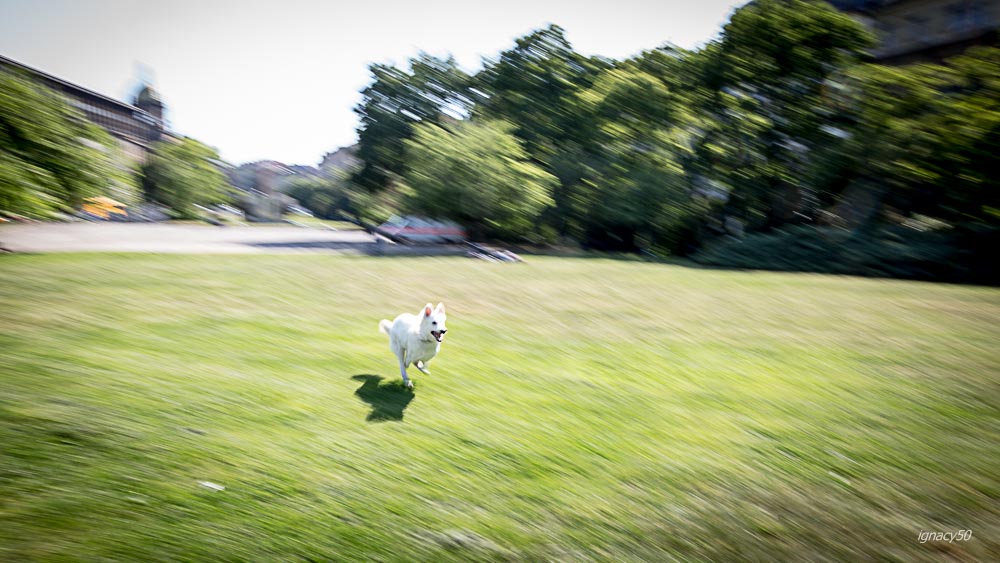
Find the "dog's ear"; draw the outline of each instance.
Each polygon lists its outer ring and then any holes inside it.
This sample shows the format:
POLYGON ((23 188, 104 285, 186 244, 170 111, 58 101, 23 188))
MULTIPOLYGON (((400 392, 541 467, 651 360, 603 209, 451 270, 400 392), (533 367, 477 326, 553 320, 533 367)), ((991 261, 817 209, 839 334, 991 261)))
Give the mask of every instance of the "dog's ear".
POLYGON ((439 302, 435 310, 439 313, 445 313, 445 307, 443 303, 439 302))
POLYGON ((428 317, 432 315, 432 307, 431 303, 427 303, 425 306, 424 311, 424 315, 428 317))

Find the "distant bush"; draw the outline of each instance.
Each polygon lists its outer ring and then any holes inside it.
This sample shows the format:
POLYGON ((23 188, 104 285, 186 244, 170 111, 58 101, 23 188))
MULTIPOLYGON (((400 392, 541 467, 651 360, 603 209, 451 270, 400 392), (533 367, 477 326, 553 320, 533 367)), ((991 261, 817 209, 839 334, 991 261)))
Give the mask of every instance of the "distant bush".
POLYGON ((61 95, 22 76, 7 72, 0 72, 0 211, 39 218, 49 217, 58 212, 67 212, 80 205, 86 197, 109 195, 128 203, 135 199, 135 183, 113 138, 105 131, 87 122, 83 115, 61 95))
POLYGON ((945 231, 923 232, 900 226, 886 227, 870 232, 853 233, 839 229, 807 226, 796 226, 773 232, 752 235, 743 240, 729 239, 715 243, 694 256, 694 260, 700 264, 736 268, 794 271, 1000 285, 1000 276, 992 253, 1000 241, 1000 229, 994 227, 964 226, 945 231))
POLYGON ((215 163, 221 160, 216 149, 190 138, 183 138, 179 142, 165 141, 157 142, 149 160, 142 168, 142 185, 146 199, 169 206, 176 218, 197 218, 200 214, 196 207, 230 202, 232 198, 231 189, 224 175, 215 163))
POLYGON ((531 240, 531 235, 536 234, 539 215, 552 204, 551 193, 558 180, 530 161, 529 156, 512 133, 512 126, 501 122, 464 122, 448 129, 432 125, 421 125, 414 128, 414 136, 404 144, 411 164, 404 177, 410 191, 404 201, 404 210, 437 218, 450 219, 464 225, 475 238, 483 236, 507 240, 531 240))

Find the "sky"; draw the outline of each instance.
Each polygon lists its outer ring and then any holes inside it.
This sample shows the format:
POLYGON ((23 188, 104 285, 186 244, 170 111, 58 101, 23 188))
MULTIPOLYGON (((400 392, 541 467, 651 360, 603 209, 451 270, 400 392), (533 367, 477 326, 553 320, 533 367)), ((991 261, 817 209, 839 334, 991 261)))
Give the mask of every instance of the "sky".
POLYGON ((746 2, 728 0, 508 1, 504 2, 372 0, 339 1, 287 0, 264 2, 253 0, 0 0, 0 54, 113 98, 129 101, 145 75, 162 95, 171 129, 218 148, 223 158, 235 164, 268 158, 291 164, 318 164, 323 154, 356 142, 358 119, 353 110, 370 78, 367 67, 373 62, 403 65, 421 50, 437 56, 453 55, 464 69, 472 73, 482 67, 482 61, 512 47, 515 39, 552 23, 561 26, 578 53, 621 59, 668 42, 692 49, 716 37, 735 7, 746 2))

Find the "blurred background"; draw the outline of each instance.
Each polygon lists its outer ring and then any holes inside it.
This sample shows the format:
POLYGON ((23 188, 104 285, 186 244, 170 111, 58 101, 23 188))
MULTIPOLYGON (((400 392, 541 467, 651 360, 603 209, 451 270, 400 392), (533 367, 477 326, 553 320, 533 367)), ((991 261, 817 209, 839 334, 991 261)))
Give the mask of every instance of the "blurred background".
POLYGON ((329 3, 260 4, 6 2, 1 3, 0 64, 0 211, 5 219, 208 220, 217 224, 282 220, 289 212, 305 219, 344 220, 371 227, 411 217, 458 226, 473 239, 537 248, 636 253, 651 257, 685 257, 709 265, 996 283, 998 274, 989 253, 996 241, 1000 62, 996 45, 1000 6, 987 0, 703 3, 574 10, 555 3, 490 10, 483 6, 441 3, 348 9, 329 3))
POLYGON ((1000 296, 998 271, 1000 115, 1000 3, 985 0, 497 2, 0 1, 0 561, 498 561, 999 561, 1000 296), (448 306, 448 336, 426 375, 411 369, 417 391, 406 388, 378 321, 417 311, 428 300, 448 306))

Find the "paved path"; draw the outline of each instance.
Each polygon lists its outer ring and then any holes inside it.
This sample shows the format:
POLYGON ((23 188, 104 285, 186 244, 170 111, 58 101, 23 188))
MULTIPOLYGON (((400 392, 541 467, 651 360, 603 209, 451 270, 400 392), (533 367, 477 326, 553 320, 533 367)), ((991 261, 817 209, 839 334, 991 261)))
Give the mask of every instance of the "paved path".
POLYGON ((145 252, 168 253, 253 253, 334 251, 344 253, 377 254, 384 245, 376 243, 376 238, 363 231, 337 231, 289 226, 216 227, 207 225, 175 225, 155 223, 51 223, 0 225, 0 247, 16 252, 145 252))

